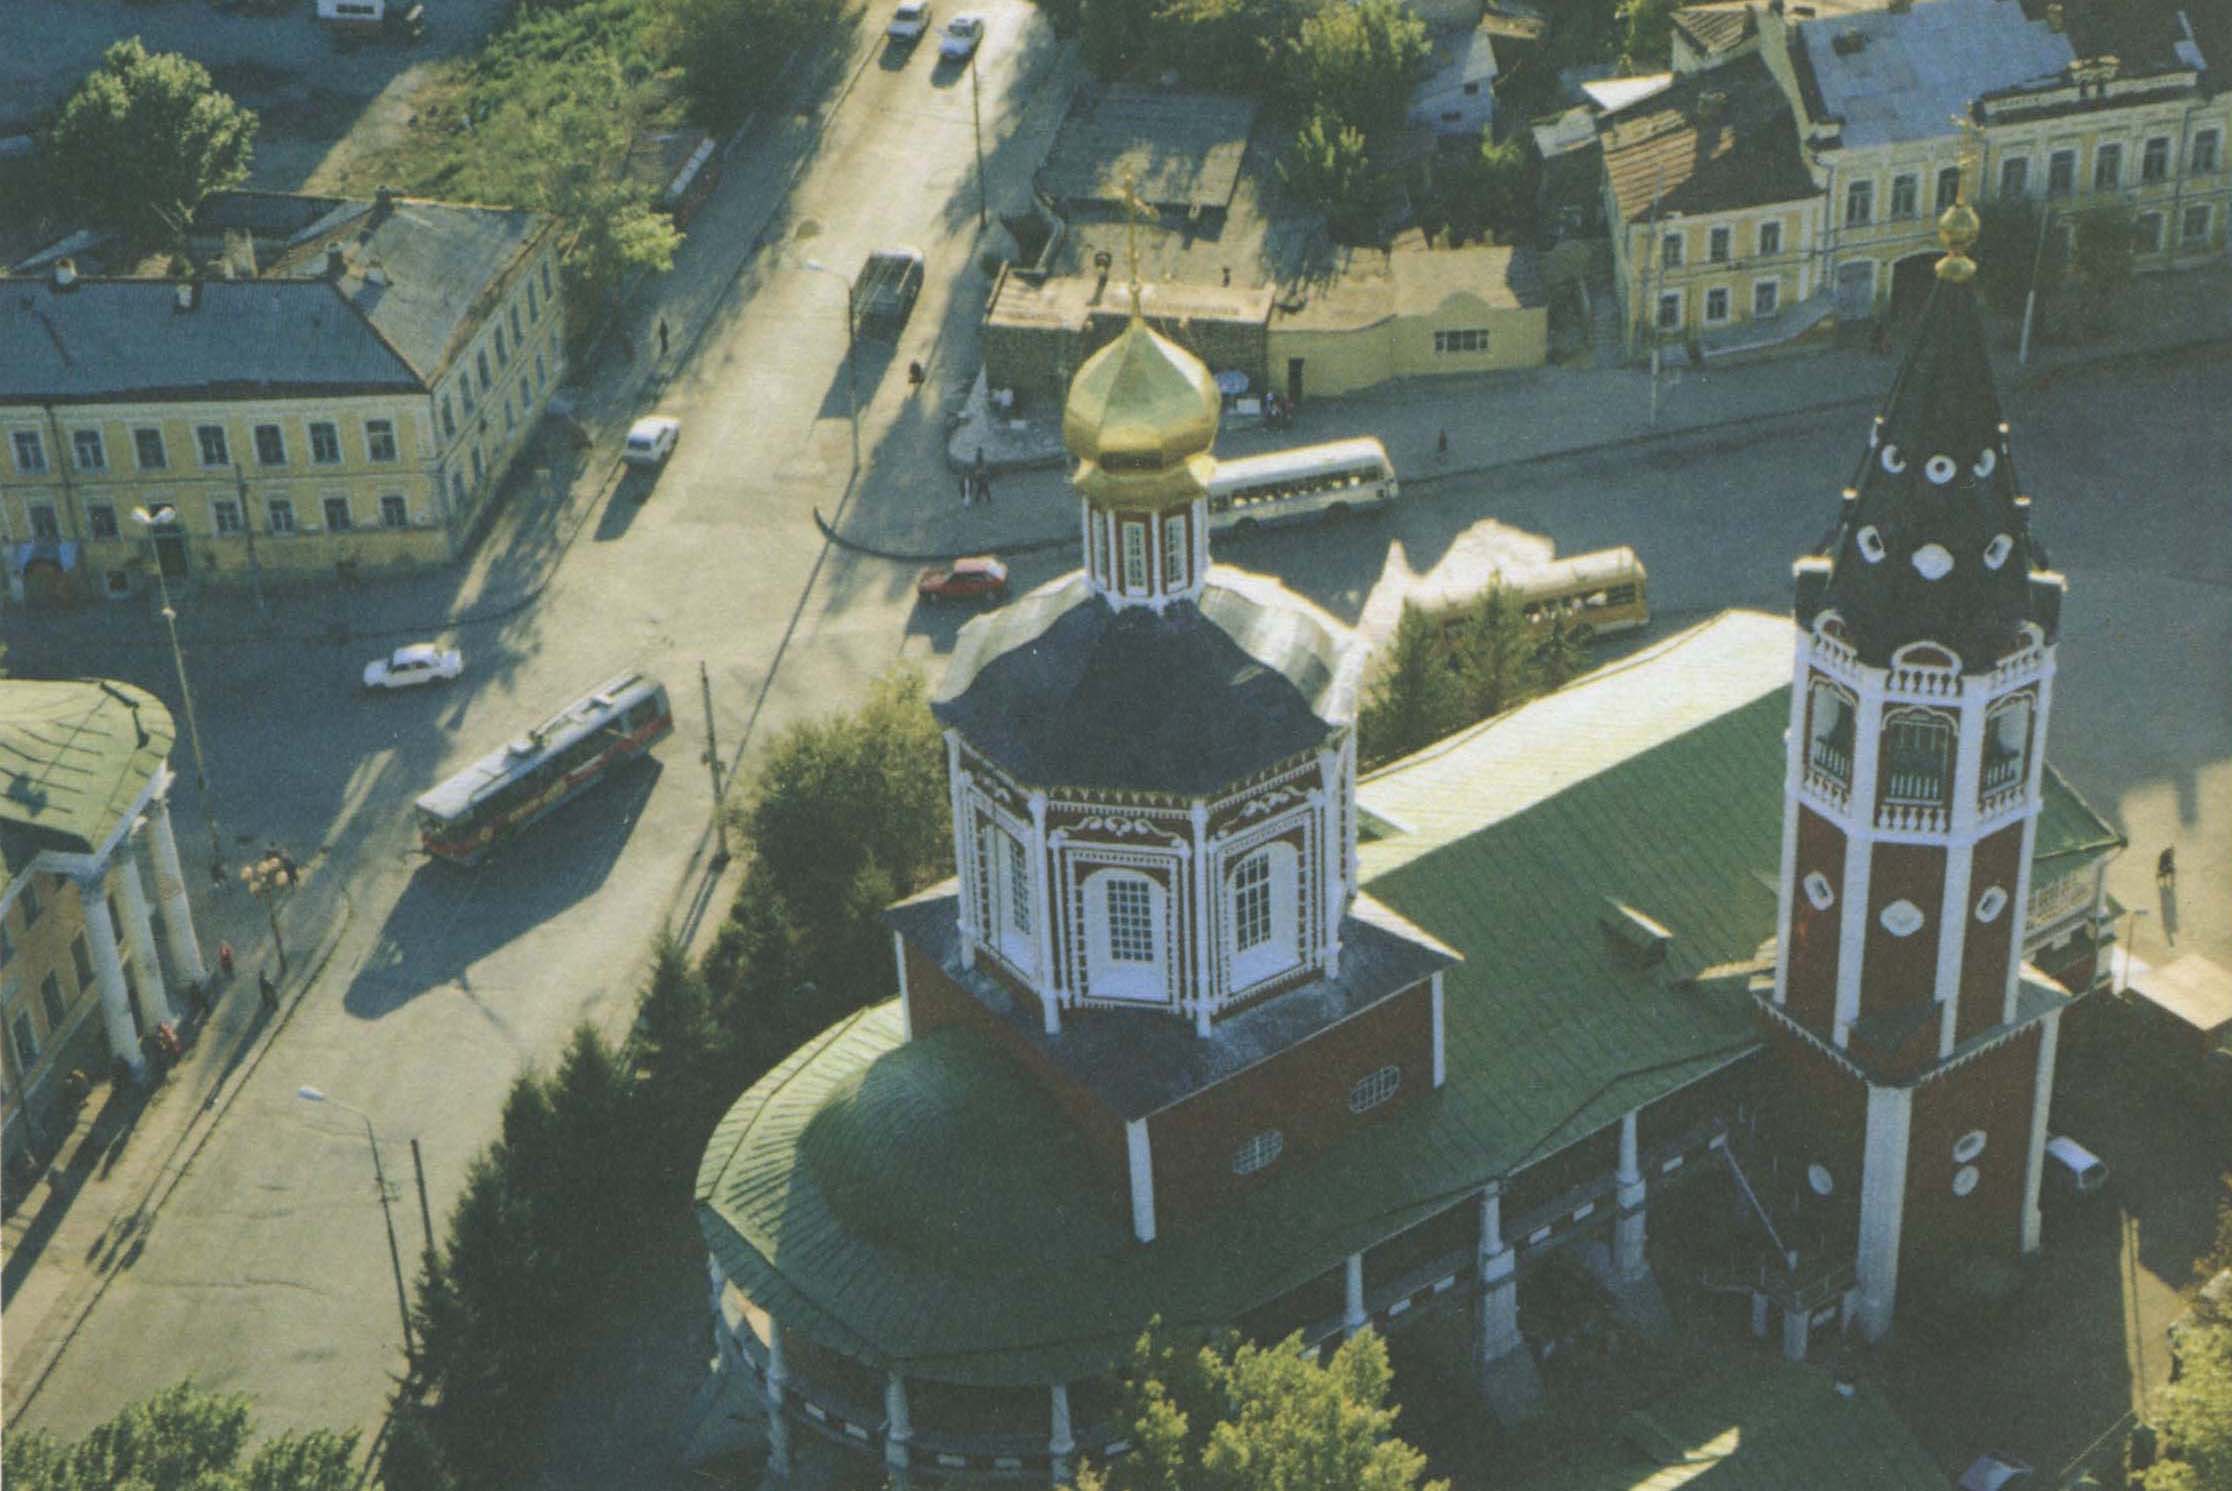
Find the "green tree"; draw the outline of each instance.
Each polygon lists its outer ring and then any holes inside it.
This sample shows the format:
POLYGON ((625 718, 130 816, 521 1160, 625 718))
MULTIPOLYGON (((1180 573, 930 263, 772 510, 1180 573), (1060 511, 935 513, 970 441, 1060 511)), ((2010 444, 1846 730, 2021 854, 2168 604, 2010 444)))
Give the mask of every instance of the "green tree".
POLYGON ((663 934, 655 948, 653 973, 639 1004, 634 1055, 644 1159, 678 1202, 687 1199, 687 1189, 695 1175, 698 1153, 725 1105, 736 1096, 728 1042, 714 1016, 711 991, 704 976, 691 965, 681 943, 663 934))
POLYGON ((1364 135, 1325 109, 1313 110, 1278 168, 1282 181, 1299 202, 1346 224, 1355 221, 1368 194, 1368 162, 1364 135))
POLYGON ((2084 211, 2076 217, 2070 267, 2087 332, 2103 331, 2112 317, 2117 298, 2133 279, 2136 232, 2131 212, 2120 205, 2107 205, 2084 211))
POLYGON ((1669 65, 1672 41, 1672 14, 1678 7, 1678 0, 1621 0, 1618 12, 1621 29, 1622 67, 1626 72, 1643 72, 1669 65))
POLYGON ((825 0, 661 0, 656 17, 662 51, 673 59, 694 117, 708 128, 721 133, 733 128, 755 109, 769 101, 770 89, 782 85, 781 66, 792 52, 835 23, 835 8, 825 0))
POLYGON ((1456 673, 1449 665, 1440 623, 1415 605, 1405 604, 1384 664, 1369 692, 1358 721, 1359 749, 1363 760, 1374 764, 1406 755, 1446 736, 1464 723, 1464 702, 1456 673))
POLYGON ((599 49, 524 72, 495 114, 475 132, 476 151, 497 200, 550 213, 564 223, 561 253, 575 326, 592 326, 629 273, 668 270, 681 237, 668 215, 650 206, 655 186, 627 169, 630 152, 643 123, 644 99, 611 52, 599 49))
POLYGON ((1536 638, 1515 597, 1499 585, 1491 587, 1467 618, 1454 640, 1454 651, 1467 714, 1474 719, 1488 718, 1515 706, 1535 693, 1539 675, 1536 638))
POLYGON ((1292 0, 1162 0, 1152 19, 1154 46, 1161 65, 1174 69, 1193 86, 1242 93, 1260 92, 1267 59, 1295 34, 1305 12, 1292 0))
POLYGON ((1117 78, 1154 63, 1157 55, 1155 19, 1157 0, 1080 0, 1080 55, 1091 71, 1101 78, 1117 78))
MULTIPOLYGON (((1126 1381, 1133 1451, 1103 1471, 1089 1466, 1078 1478, 1079 1491, 1374 1491, 1420 1491, 1426 1457, 1393 1433, 1399 1410, 1387 1402, 1393 1380, 1384 1343, 1374 1331, 1351 1337, 1322 1365, 1295 1335, 1272 1347, 1239 1344, 1229 1336, 1191 1350, 1175 1346, 1154 1326, 1135 1348, 1126 1381)), ((1446 1491, 1447 1483, 1436 1481, 1423 1491, 1446 1491)))
POLYGON ((2163 1390, 2157 1404, 2156 1426, 2160 1432, 2161 1456, 2142 1476, 2144 1491, 2221 1491, 2232 1486, 2232 1320, 2199 1318, 2182 1329, 2179 1342, 2179 1377, 2163 1390))
POLYGON ((247 1397, 203 1392, 187 1380, 130 1406, 74 1443, 59 1441, 45 1431, 11 1428, 0 1451, 0 1475, 14 1491, 280 1491, 344 1491, 355 1484, 354 1457, 358 1434, 322 1430, 285 1434, 264 1442, 243 1461, 255 1425, 247 1397))
POLYGON ((1561 687, 1590 667, 1585 628, 1569 622, 1562 616, 1554 616, 1540 626, 1535 655, 1535 665, 1544 686, 1550 689, 1561 687))
POLYGON ((1326 5, 1307 17, 1281 51, 1283 86, 1298 115, 1309 117, 1321 113, 1362 133, 1368 144, 1399 127, 1407 110, 1411 90, 1422 74, 1432 49, 1425 24, 1403 0, 1359 0, 1353 4, 1326 5))
POLYGON ((57 114, 48 131, 44 155, 48 180, 56 199, 99 226, 122 232, 134 246, 181 245, 187 223, 207 195, 245 180, 251 162, 257 117, 216 88, 203 65, 177 54, 150 54, 135 37, 114 43, 57 114))

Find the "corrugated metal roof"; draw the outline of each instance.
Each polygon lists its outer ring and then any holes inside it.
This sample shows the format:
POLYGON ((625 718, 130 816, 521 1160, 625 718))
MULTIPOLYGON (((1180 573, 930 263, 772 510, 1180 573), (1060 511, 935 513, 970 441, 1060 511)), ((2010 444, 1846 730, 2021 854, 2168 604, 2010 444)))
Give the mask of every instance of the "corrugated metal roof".
POLYGON ((1813 198, 1820 193, 1800 154, 1795 126, 1782 92, 1756 53, 1708 71, 1679 78, 1670 87, 1603 120, 1600 127, 1606 167, 1619 213, 1628 223, 1647 221, 1656 205, 1659 214, 1712 212, 1813 198))
POLYGON ((163 766, 174 739, 173 719, 158 698, 131 685, 113 682, 0 680, 0 824, 8 832, 8 862, 19 863, 43 847, 83 854, 103 842, 163 766))
POLYGON ((1843 120, 1842 143, 1855 147, 1952 135, 1954 115, 1965 116, 1978 95, 2057 75, 2076 59, 2068 37, 2028 18, 2016 0, 1916 0, 1909 10, 1858 13, 1797 23, 1797 39, 1806 53, 1826 114, 1843 120))

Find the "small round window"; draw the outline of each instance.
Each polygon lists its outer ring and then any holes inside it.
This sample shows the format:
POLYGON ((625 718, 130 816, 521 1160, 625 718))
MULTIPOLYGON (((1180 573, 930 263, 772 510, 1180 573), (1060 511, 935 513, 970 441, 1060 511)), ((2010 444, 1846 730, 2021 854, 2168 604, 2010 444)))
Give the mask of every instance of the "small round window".
POLYGON ((1349 1105, 1353 1113, 1361 1114, 1389 1102, 1398 1093, 1401 1077, 1400 1065, 1386 1065, 1360 1079, 1352 1088, 1349 1097, 1349 1105))
POLYGON ((1959 1164, 1966 1165, 1978 1158, 1986 1148, 1987 1136, 1983 1130, 1971 1130, 1957 1139, 1952 1150, 1953 1159, 1959 1164))
POLYGON ((1816 1195, 1823 1197, 1829 1197, 1834 1192, 1834 1177, 1826 1166, 1819 1163, 1814 1163, 1808 1166, 1807 1177, 1809 1186, 1816 1195))
POLYGON ((1910 901, 1902 899, 1893 902, 1884 908, 1879 917, 1879 921, 1883 928, 1893 936, 1903 938, 1910 936, 1921 929, 1925 920, 1923 912, 1910 901))
POLYGON ((1835 892, 1826 876, 1820 871, 1808 872, 1803 881, 1803 889, 1807 900, 1817 910, 1827 910, 1835 903, 1835 892))
POLYGON ((1232 1161, 1232 1172, 1237 1175, 1249 1175, 1265 1169, 1279 1158, 1283 1150, 1283 1134, 1280 1130, 1272 1129, 1261 1132, 1243 1143, 1235 1152, 1232 1161))
POLYGON ((1994 885, 1989 887, 1979 896, 1975 910, 1978 921, 1988 923, 1997 919, 2008 903, 2008 894, 2001 886, 1994 885))
POLYGON ((1980 1181, 1980 1173, 1976 1166, 1964 1165, 1955 1171, 1952 1181, 1952 1190, 1957 1197, 1966 1197, 1975 1191, 1980 1181))
POLYGON ((1855 536, 1855 542, 1863 558, 1870 563, 1876 563, 1882 560, 1886 551, 1879 531, 1873 525, 1861 527, 1855 536))

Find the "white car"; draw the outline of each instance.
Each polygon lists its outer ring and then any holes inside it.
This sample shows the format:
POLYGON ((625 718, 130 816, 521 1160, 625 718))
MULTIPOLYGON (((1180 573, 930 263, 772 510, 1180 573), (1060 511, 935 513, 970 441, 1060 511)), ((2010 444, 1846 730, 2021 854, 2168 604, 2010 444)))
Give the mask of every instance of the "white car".
POLYGON ((660 467, 672 453, 679 436, 680 421, 672 416, 653 415, 639 419, 632 426, 625 441, 621 459, 630 466, 660 467))
POLYGON ((887 36, 896 40, 912 42, 923 36, 931 25, 932 13, 928 0, 901 0, 886 30, 887 36))
POLYGON ((433 643, 417 643, 398 648, 391 654, 368 663, 363 669, 362 684, 365 689, 399 689, 438 680, 455 680, 462 672, 462 655, 456 648, 444 649, 433 643))
POLYGON ((964 14, 955 17, 945 28, 939 44, 940 57, 950 60, 968 60, 977 49, 984 35, 985 23, 982 15, 964 14))

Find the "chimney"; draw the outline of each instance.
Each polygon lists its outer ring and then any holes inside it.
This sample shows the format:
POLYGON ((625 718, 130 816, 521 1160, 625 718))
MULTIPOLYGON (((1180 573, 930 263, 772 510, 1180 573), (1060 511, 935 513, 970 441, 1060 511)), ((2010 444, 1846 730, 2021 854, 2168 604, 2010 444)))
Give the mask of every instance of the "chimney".
POLYGON ((53 264, 51 271, 51 284, 56 291, 66 291, 75 287, 79 278, 77 268, 72 257, 62 257, 53 264))
POLYGON ((174 289, 174 313, 187 313, 195 310, 198 300, 198 283, 189 280, 178 283, 174 289))
POLYGON ((345 251, 342 246, 336 244, 327 246, 325 268, 326 277, 332 280, 339 280, 346 272, 347 264, 345 251))

